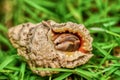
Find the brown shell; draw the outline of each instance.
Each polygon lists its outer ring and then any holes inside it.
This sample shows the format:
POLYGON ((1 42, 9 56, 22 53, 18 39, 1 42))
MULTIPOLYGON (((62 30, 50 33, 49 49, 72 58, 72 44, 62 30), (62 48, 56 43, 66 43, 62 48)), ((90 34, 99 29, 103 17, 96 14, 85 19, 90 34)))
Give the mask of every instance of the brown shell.
POLYGON ((21 24, 15 27, 12 27, 9 31, 8 36, 9 34, 9 38, 14 47, 17 48, 18 54, 24 57, 28 63, 33 72, 42 76, 48 76, 55 73, 58 73, 54 71, 47 71, 33 70, 33 68, 73 68, 77 66, 79 66, 86 63, 93 55, 92 53, 91 55, 92 45, 92 40, 93 42, 92 36, 91 38, 89 31, 83 26, 85 25, 73 23, 72 22, 62 23, 60 24, 50 20, 48 21, 44 21, 40 23, 36 24, 29 23, 21 24), (79 50, 73 51, 63 51, 56 49, 53 40, 54 40, 54 36, 59 33, 60 34, 64 33, 68 33, 75 34, 80 37, 80 46, 79 50))

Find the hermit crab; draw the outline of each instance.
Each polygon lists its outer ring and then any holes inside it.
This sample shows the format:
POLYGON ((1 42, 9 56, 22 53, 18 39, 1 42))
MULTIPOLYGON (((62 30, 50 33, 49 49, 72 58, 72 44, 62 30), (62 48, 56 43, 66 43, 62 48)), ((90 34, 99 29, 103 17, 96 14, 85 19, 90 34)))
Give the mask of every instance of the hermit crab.
POLYGON ((30 67, 33 72, 39 75, 44 76, 48 76, 52 74, 59 73, 54 71, 49 71, 33 70, 33 68, 74 68, 78 66, 82 65, 89 61, 89 59, 94 55, 91 53, 92 47, 92 42, 93 40, 88 30, 81 24, 77 24, 72 22, 62 23, 57 23, 51 20, 47 20, 49 21, 43 21, 37 24, 27 23, 21 24, 15 27, 10 28, 8 34, 10 40, 12 44, 17 50, 19 55, 24 57, 30 67))

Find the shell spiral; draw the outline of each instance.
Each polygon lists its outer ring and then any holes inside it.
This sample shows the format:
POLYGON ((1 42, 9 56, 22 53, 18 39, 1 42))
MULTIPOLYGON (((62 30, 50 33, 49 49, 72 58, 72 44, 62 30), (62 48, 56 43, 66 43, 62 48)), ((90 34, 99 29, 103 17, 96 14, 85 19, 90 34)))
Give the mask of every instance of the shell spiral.
POLYGON ((82 24, 78 24, 70 22, 64 23, 57 23, 51 20, 47 21, 42 21, 42 22, 37 24, 27 23, 21 24, 15 27, 10 28, 8 34, 10 40, 12 44, 17 50, 19 55, 24 57, 26 60, 32 71, 37 74, 43 76, 48 76, 52 74, 59 73, 55 71, 47 71, 33 70, 33 68, 74 68, 74 67, 82 65, 89 61, 89 59, 94 55, 91 53, 92 47, 92 42, 93 40, 88 30, 82 24))

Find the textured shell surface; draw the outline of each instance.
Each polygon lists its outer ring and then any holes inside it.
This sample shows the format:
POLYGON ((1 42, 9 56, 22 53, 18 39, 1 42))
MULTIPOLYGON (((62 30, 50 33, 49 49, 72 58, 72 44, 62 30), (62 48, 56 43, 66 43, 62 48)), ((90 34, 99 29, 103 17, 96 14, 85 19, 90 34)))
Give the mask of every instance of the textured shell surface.
POLYGON ((37 74, 43 76, 48 76, 52 74, 59 73, 55 71, 47 71, 33 70, 33 68, 74 68, 78 66, 82 65, 89 61, 89 59, 94 55, 91 53, 92 49, 92 42, 93 40, 88 30, 81 24, 77 24, 72 22, 62 23, 57 23, 51 20, 47 21, 43 21, 37 24, 29 23, 20 24, 20 25, 10 28, 8 34, 10 40, 12 44, 17 50, 19 55, 24 57, 26 60, 32 71, 37 74))

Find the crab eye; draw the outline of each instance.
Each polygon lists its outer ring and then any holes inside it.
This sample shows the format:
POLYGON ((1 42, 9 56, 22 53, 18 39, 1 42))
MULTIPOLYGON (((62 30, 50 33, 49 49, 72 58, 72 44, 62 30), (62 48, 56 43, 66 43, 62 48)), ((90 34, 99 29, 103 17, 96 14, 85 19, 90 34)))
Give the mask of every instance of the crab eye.
POLYGON ((62 34, 63 33, 59 34, 60 35, 56 38, 55 39, 53 42, 55 46, 56 49, 63 51, 75 51, 79 49, 80 45, 80 38, 79 40, 78 36, 75 35, 70 33, 64 33, 62 34))

